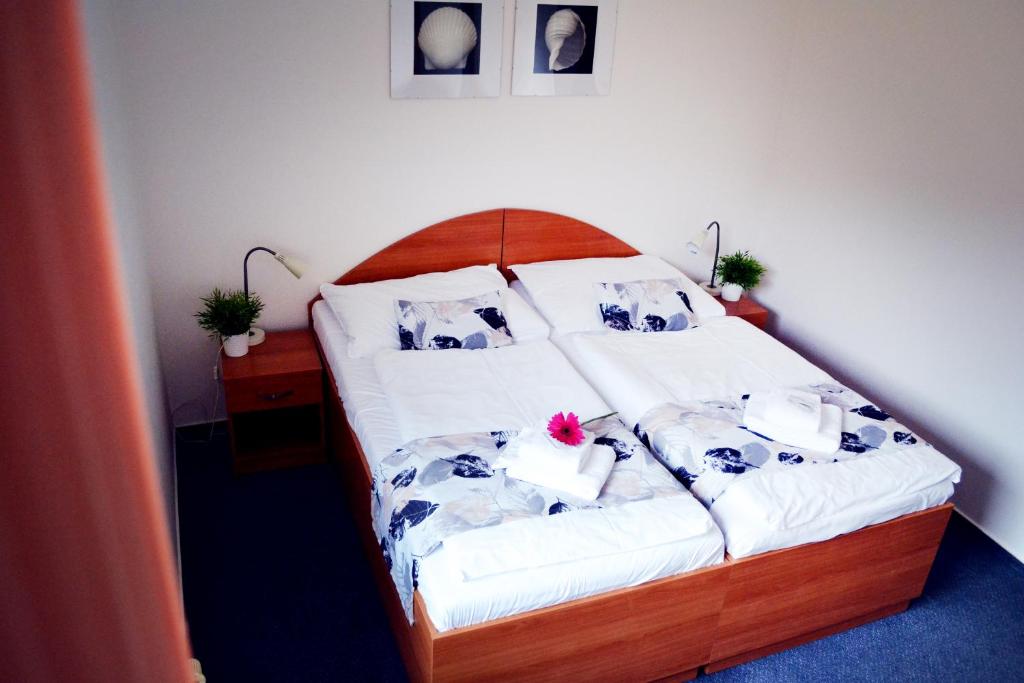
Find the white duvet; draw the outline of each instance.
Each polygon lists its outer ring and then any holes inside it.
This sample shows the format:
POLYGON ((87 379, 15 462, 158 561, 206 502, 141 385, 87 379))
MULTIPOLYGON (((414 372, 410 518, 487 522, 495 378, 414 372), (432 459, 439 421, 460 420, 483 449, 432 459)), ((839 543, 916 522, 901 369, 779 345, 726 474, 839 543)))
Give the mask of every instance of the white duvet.
POLYGON ((704 321, 699 327, 678 332, 647 333, 635 332, 566 335, 555 340, 577 368, 631 428, 649 410, 665 403, 693 400, 711 400, 778 387, 832 381, 830 376, 775 339, 737 317, 721 317, 704 321))
MULTIPOLYGON (((724 533, 728 552, 735 558, 832 537, 948 501, 960 476, 960 467, 931 448, 914 450, 818 467, 807 467, 738 480, 711 507, 711 514, 724 533)), ((666 403, 729 398, 751 392, 834 381, 830 376, 766 333, 735 316, 705 320, 700 327, 682 332, 566 335, 555 340, 574 364, 631 428, 649 410, 666 403)))
POLYGON ((556 412, 575 412, 583 421, 610 413, 607 405, 570 364, 562 353, 550 341, 540 341, 491 349, 428 351, 382 351, 375 356, 374 361, 380 385, 387 397, 403 442, 434 436, 521 429, 529 425, 543 425, 556 412))

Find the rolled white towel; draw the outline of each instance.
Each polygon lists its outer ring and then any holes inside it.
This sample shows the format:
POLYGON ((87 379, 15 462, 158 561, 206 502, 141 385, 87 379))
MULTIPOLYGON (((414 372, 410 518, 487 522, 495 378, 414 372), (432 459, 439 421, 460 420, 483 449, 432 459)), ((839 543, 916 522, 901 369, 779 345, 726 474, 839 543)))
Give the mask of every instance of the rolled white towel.
MULTIPOLYGON (((559 473, 549 467, 531 460, 515 458, 506 462, 506 475, 536 485, 564 492, 581 499, 591 501, 598 497, 614 466, 616 456, 612 447, 601 445, 592 445, 582 471, 574 474, 559 473)), ((495 467, 501 468, 501 463, 496 463, 495 467)))
POLYGON ((504 447, 494 467, 502 468, 506 462, 530 463, 531 467, 543 468, 560 477, 568 477, 582 472, 590 455, 594 440, 594 434, 584 430, 585 441, 575 447, 562 443, 551 437, 547 430, 533 427, 526 427, 504 447))
POLYGON ((803 432, 817 431, 821 425, 822 417, 822 401, 819 395, 811 392, 797 389, 776 389, 768 393, 765 407, 764 420, 778 426, 803 432))
POLYGON ((784 444, 825 454, 832 454, 838 450, 841 442, 842 422, 842 409, 838 406, 827 404, 821 406, 821 422, 817 430, 801 430, 779 425, 766 419, 766 394, 751 394, 747 401, 743 421, 746 428, 784 444))

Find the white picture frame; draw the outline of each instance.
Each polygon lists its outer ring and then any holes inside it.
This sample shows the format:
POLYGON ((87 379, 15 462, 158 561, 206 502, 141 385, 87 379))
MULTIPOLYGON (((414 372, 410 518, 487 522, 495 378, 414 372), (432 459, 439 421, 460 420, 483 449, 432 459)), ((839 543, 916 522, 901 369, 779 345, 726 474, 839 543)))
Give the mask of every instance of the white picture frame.
POLYGON ((572 0, 568 2, 555 2, 551 0, 517 0, 513 57, 512 94, 519 96, 571 96, 606 95, 610 93, 618 4, 618 0, 572 0), (553 38, 554 50, 548 45, 553 38))
POLYGON ((391 0, 391 44, 390 85, 392 98, 443 98, 496 97, 500 95, 504 8, 504 0, 470 0, 466 2, 436 2, 416 0, 391 0))

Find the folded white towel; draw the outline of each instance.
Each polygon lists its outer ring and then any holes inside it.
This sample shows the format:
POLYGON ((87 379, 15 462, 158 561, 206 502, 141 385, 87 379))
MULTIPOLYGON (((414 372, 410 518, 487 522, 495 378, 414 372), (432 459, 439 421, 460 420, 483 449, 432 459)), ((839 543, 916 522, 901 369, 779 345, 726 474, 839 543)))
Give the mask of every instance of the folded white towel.
POLYGON ((503 467, 503 462, 514 462, 529 463, 530 467, 542 468, 559 477, 570 477, 583 471, 590 454, 594 439, 594 434, 584 430, 585 440, 581 445, 570 446, 555 440, 545 428, 526 427, 504 447, 495 466, 499 468, 503 467))
MULTIPOLYGON (((507 476, 540 486, 564 492, 581 499, 591 501, 598 497, 614 466, 616 456, 612 447, 601 445, 592 445, 582 471, 574 474, 559 473, 549 466, 532 460, 514 458, 504 462, 507 476)), ((502 463, 496 462, 495 467, 500 468, 502 463)))
POLYGON ((764 419, 768 422, 783 428, 806 432, 817 431, 821 425, 822 409, 821 397, 817 394, 807 391, 795 389, 776 389, 769 392, 767 396, 764 419))
POLYGON ((781 443, 825 454, 835 453, 839 448, 841 442, 842 420, 843 415, 841 407, 822 403, 820 424, 817 430, 801 430, 778 425, 766 419, 767 394, 752 394, 748 399, 743 420, 747 428, 781 443))

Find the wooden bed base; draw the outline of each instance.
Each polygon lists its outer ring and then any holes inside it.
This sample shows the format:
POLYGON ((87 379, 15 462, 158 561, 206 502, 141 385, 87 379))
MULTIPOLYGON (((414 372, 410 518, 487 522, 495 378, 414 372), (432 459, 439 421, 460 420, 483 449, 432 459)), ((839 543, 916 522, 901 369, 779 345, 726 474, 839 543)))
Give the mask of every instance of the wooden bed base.
MULTIPOLYGON (((898 613, 921 593, 953 507, 947 503, 829 540, 738 559, 728 558, 720 565, 463 628, 439 633, 431 622, 419 593, 414 598, 415 625, 408 623, 371 526, 369 498, 371 476, 364 451, 349 426, 330 367, 317 338, 325 372, 325 392, 328 397, 328 441, 407 670, 412 681, 554 680, 570 676, 577 680, 618 681, 690 680, 701 670, 713 672, 898 613)), ((564 216, 527 210, 500 209, 452 219, 415 233, 364 261, 336 282, 346 284, 448 270, 469 265, 497 263, 510 278, 509 264, 552 259, 636 255, 635 249, 597 228, 564 216)))

